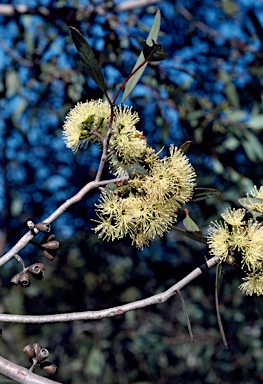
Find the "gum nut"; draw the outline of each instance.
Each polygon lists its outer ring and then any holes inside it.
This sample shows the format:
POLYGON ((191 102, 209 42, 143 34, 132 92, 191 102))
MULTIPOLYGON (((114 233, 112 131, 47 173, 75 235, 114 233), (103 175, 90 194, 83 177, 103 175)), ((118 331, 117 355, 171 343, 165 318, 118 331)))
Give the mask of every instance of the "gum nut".
POLYGON ((40 232, 44 232, 46 233, 50 232, 51 229, 51 225, 47 223, 42 222, 35 225, 35 226, 40 232))
POLYGON ((56 256, 51 255, 48 251, 44 250, 43 253, 44 255, 47 259, 52 261, 55 257, 56 256))
POLYGON ((42 347, 41 346, 39 343, 35 343, 31 346, 33 346, 35 353, 35 354, 37 357, 42 347))
POLYGON ((52 375, 53 374, 56 372, 57 368, 57 366, 56 365, 49 362, 50 361, 46 361, 44 362, 40 365, 41 369, 42 369, 46 372, 52 375))
POLYGON ((28 267, 28 271, 33 274, 37 275, 40 274, 44 274, 45 267, 44 264, 40 263, 36 263, 34 264, 33 264, 28 267))
POLYGON ((33 345, 30 344, 30 345, 25 346, 23 349, 23 351, 28 358, 33 358, 35 355, 35 351, 33 345))
POLYGON ((22 287, 26 287, 25 288, 30 286, 30 276, 27 274, 29 273, 23 272, 21 273, 20 274, 20 284, 22 287))
POLYGON ((14 276, 13 277, 11 280, 11 283, 17 285, 21 284, 20 283, 20 273, 19 273, 14 276))
POLYGON ((40 361, 45 360, 49 355, 49 351, 45 348, 41 348, 39 351, 38 355, 37 353, 36 356, 37 360, 40 361))
POLYGON ((53 240, 48 242, 40 245, 42 246, 42 247, 46 249, 48 249, 55 250, 59 248, 59 242, 55 240, 53 240))

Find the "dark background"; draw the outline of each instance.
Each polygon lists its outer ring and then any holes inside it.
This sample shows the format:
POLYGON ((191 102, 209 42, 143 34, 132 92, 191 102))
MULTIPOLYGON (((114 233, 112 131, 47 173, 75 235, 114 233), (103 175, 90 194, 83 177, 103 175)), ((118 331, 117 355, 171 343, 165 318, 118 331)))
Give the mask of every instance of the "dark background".
MULTIPOLYGON (((188 155, 198 174, 197 186, 217 188, 222 192, 221 196, 187 206, 192 217, 205 234, 211 220, 219 220, 221 212, 228 206, 239 207, 237 199, 244 196, 254 185, 261 186, 263 153, 262 140, 263 116, 262 92, 263 70, 263 4, 261 0, 178 1, 163 1, 141 7, 140 1, 132 2, 130 10, 126 1, 24 1, 24 8, 19 7, 17 0, 0 4, 0 165, 0 247, 3 254, 27 231, 26 220, 41 221, 94 177, 99 161, 99 147, 92 145, 74 155, 62 141, 62 126, 66 114, 76 102, 102 97, 101 91, 80 67, 76 49, 70 37, 68 26, 77 27, 88 40, 103 70, 108 88, 112 96, 121 82, 130 73, 153 21, 157 6, 161 11, 162 19, 159 39, 168 56, 165 61, 149 65, 140 82, 127 100, 140 115, 138 129, 143 131, 150 144, 158 151, 164 146, 163 155, 171 143, 179 146, 189 139, 193 142, 188 155)), ((31 325, 2 324, 3 336, 0 343, 0 355, 25 366, 29 366, 22 350, 27 343, 39 342, 51 352, 50 359, 59 366, 55 379, 67 383, 112 384, 145 383, 260 383, 263 379, 262 321, 251 298, 245 297, 238 289, 243 275, 238 268, 226 266, 220 298, 220 308, 229 347, 226 351, 221 338, 216 317, 214 293, 215 270, 210 270, 182 291, 193 329, 194 344, 190 340, 180 299, 176 296, 164 304, 131 312, 119 317, 98 321, 63 324, 31 325)), ((70 209, 52 225, 52 231, 61 244, 58 256, 50 263, 30 244, 20 255, 27 265, 36 262, 45 262, 46 275, 43 281, 33 280, 28 289, 11 285, 10 280, 21 268, 15 260, 1 269, 1 309, 2 313, 43 314, 102 309, 143 298, 167 289, 204 261, 206 246, 184 237, 173 230, 148 248, 137 251, 126 239, 112 243, 102 242, 91 230, 97 193, 92 193, 70 209)), ((183 214, 178 220, 178 226, 182 227, 183 214)))

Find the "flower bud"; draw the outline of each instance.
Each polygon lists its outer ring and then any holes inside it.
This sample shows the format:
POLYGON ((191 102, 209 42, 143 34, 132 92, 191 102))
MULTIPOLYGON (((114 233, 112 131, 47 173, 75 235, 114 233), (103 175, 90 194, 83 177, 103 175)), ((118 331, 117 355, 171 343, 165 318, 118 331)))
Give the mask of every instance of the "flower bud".
POLYGON ((51 228, 51 225, 47 223, 42 222, 37 224, 36 223, 35 228, 37 228, 40 232, 44 232, 46 233, 50 232, 51 228))
POLYGON ((57 366, 48 361, 45 361, 40 364, 41 369, 42 369, 49 374, 51 374, 51 375, 55 373, 57 369, 57 366))
POLYGON ((33 264, 28 267, 28 271, 36 278, 40 280, 44 277, 44 272, 45 268, 44 264, 40 263, 36 263, 34 264, 33 264))
POLYGON ((225 261, 226 263, 232 266, 236 265, 236 260, 232 255, 228 255, 225 261))
POLYGON ((28 358, 33 358, 35 355, 35 351, 33 345, 30 344, 30 345, 25 346, 23 349, 23 351, 28 358))

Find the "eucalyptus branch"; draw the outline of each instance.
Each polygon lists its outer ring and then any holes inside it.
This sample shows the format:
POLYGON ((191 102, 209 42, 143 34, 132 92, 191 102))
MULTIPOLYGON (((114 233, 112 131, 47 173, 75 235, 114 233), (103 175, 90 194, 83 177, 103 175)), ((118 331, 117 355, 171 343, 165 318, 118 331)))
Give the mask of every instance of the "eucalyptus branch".
POLYGON ((25 384, 60 384, 60 383, 40 376, 34 373, 23 367, 13 363, 6 359, 0 356, 0 373, 5 376, 13 380, 18 383, 25 384))
POLYGON ((148 306, 163 303, 196 278, 201 275, 219 262, 219 258, 215 256, 196 268, 189 274, 181 280, 165 291, 147 298, 122 305, 101 310, 58 314, 52 315, 22 315, 0 314, 0 322, 11 323, 29 323, 33 324, 63 322, 77 321, 96 320, 109 317, 113 317, 135 309, 144 308, 148 306))
MULTIPOLYGON (((121 178, 117 178, 109 180, 98 181, 94 181, 90 182, 83 187, 78 193, 69 199, 65 201, 62 205, 49 216, 43 222, 50 224, 54 221, 60 216, 72 205, 78 202, 89 192, 93 189, 108 185, 106 184, 122 181, 127 179, 123 177, 121 178)), ((27 246, 30 241, 32 241, 36 234, 37 233, 33 234, 32 231, 28 231, 12 248, 12 249, 5 254, 0 258, 0 267, 7 263, 9 261, 24 248, 27 246)))

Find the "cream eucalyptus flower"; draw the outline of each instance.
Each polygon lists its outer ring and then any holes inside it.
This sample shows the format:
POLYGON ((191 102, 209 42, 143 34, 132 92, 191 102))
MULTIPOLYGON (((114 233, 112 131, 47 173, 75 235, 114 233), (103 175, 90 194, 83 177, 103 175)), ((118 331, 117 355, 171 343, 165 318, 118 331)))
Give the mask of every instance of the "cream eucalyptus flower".
POLYGON ((243 282, 239 287, 241 291, 242 291, 246 294, 251 296, 251 295, 255 294, 258 296, 263 294, 263 276, 262 265, 261 267, 261 271, 253 274, 251 274, 242 279, 246 282, 243 282))
POLYGON ((70 148, 76 153, 79 147, 87 145, 88 141, 93 141, 99 139, 91 132, 94 130, 104 135, 108 126, 110 113, 110 106, 107 101, 103 102, 101 99, 88 101, 84 103, 78 102, 76 106, 70 110, 66 117, 65 122, 63 126, 63 137, 67 147, 70 148))

